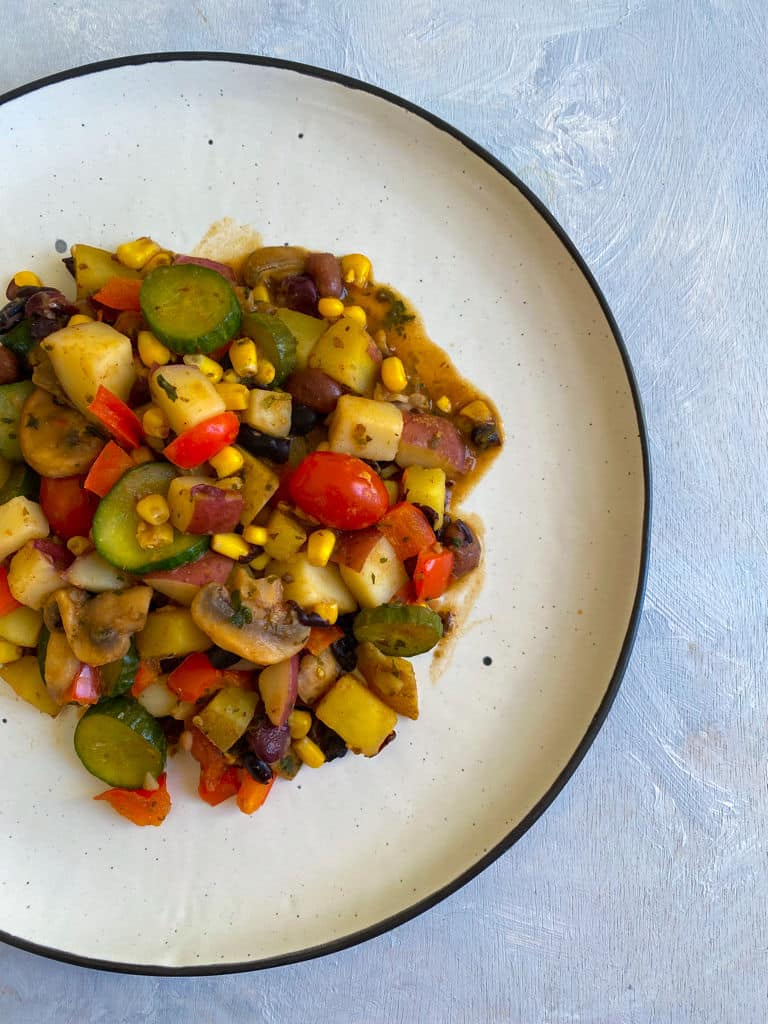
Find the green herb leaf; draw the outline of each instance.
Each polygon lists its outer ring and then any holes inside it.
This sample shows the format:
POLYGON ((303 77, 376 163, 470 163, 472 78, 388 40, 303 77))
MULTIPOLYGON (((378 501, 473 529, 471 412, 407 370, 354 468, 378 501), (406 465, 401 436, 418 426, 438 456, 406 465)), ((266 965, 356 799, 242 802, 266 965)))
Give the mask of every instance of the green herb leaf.
POLYGON ((170 401, 175 402, 178 398, 177 390, 162 374, 158 374, 156 379, 158 385, 167 395, 170 401))

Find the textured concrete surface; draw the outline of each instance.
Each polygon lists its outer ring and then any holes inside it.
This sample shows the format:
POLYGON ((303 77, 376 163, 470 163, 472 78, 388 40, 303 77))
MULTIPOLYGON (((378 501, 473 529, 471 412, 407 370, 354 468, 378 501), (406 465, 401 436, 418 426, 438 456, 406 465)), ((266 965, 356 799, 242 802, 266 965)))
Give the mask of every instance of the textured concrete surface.
POLYGON ((768 84, 765 72, 768 20, 764 4, 745 0, 573 0, 384 3, 317 0, 150 2, 5 0, 0 53, 0 91, 71 65, 126 53, 166 49, 242 50, 307 61, 359 76, 419 102, 477 138, 514 169, 550 206, 593 268, 617 317, 635 364, 649 422, 655 477, 653 560, 645 613, 630 671, 605 729, 562 797, 520 844, 473 883, 420 919, 361 947, 323 960, 255 975, 207 980, 158 980, 100 975, 0 947, 0 1020, 12 1024, 159 1021, 330 1021, 336 1024, 388 1024, 417 1021, 522 1024, 746 1024, 765 1020, 768 931, 765 892, 768 825, 764 683, 767 560, 765 356, 768 84))

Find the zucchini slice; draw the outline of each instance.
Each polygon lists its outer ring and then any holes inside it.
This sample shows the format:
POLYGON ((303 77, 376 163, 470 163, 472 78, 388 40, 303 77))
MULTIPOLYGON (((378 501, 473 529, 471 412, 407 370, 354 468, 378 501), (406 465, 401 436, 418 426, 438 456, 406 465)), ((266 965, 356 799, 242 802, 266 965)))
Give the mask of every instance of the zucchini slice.
POLYGON ((244 315, 242 323, 242 333, 253 340, 256 344, 259 355, 267 359, 275 368, 274 387, 279 387, 296 366, 297 352, 297 342, 292 332, 279 316, 258 312, 244 315))
POLYGON ((132 698, 120 696, 102 702, 88 709, 78 723, 74 737, 75 751, 86 769, 92 774, 111 786, 130 789, 143 788, 147 772, 157 778, 165 767, 167 752, 166 739, 160 724, 139 702, 132 698))
POLYGON ((167 347, 178 354, 209 353, 223 346, 237 334, 241 321, 240 305, 231 284, 220 274, 208 268, 192 264, 159 267, 149 273, 141 286, 140 301, 142 312, 152 331, 167 347))
POLYGON ((371 642, 385 655, 396 657, 408 657, 427 652, 435 646, 443 635, 442 620, 433 610, 420 605, 400 605, 388 604, 369 609, 364 609, 356 616, 353 627, 355 638, 360 642, 371 642))

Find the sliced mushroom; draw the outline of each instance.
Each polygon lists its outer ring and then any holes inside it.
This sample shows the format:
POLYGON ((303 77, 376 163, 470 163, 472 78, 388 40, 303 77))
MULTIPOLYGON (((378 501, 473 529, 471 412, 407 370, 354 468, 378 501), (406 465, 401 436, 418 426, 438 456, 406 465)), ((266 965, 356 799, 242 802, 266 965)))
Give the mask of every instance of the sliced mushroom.
POLYGON ((191 608, 192 618, 216 645, 258 665, 264 666, 277 663, 291 657, 303 648, 309 636, 309 628, 300 622, 293 606, 283 600, 281 582, 275 578, 255 580, 243 569, 234 570, 230 583, 231 591, 219 584, 211 583, 203 587, 194 598, 191 608))
POLYGON ((58 590, 54 596, 68 641, 76 657, 91 666, 101 666, 121 659, 128 651, 132 635, 145 626, 153 591, 150 587, 136 586, 121 592, 106 592, 91 598, 85 591, 75 588, 58 590))
POLYGON ((82 474, 86 472, 104 446, 105 441, 79 412, 67 404, 62 403, 39 386, 30 395, 22 408, 19 437, 22 453, 27 463, 42 476, 58 478, 82 474))

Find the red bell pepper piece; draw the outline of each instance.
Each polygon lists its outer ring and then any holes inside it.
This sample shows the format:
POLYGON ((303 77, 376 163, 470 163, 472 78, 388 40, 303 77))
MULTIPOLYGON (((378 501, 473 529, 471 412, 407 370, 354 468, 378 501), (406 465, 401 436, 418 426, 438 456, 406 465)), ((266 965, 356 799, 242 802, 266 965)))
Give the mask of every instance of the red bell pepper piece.
POLYGON ((344 631, 338 626, 320 626, 311 628, 309 637, 305 645, 306 649, 313 655, 319 655, 335 642, 344 636, 344 631))
POLYGON ((251 814, 261 807, 267 798, 275 781, 275 775, 268 783, 262 783, 252 778, 247 771, 241 768, 239 787, 237 791, 237 804, 242 813, 251 814))
POLYGON ((132 458, 118 445, 114 441, 109 441, 91 466, 83 485, 86 489, 103 498, 119 479, 130 469, 134 468, 135 464, 132 458))
POLYGON ((407 580, 399 590, 392 596, 391 603, 400 604, 412 604, 419 603, 412 580, 407 580))
POLYGON ((84 489, 84 479, 81 475, 62 478, 42 478, 40 486, 40 503, 53 532, 64 541, 76 536, 87 537, 91 528, 98 502, 95 496, 84 489))
POLYGON ((439 545, 434 545, 433 548, 419 552, 413 576, 413 581, 417 599, 421 601, 428 600, 440 597, 448 587, 453 566, 453 552, 444 549, 439 545))
POLYGON ((215 782, 209 781, 206 775, 206 769, 202 768, 198 788, 198 794, 208 804, 215 806, 239 792, 240 780, 238 769, 233 766, 227 766, 215 782))
POLYGON ((131 689, 131 695, 137 697, 161 675, 158 659, 148 659, 146 660, 141 660, 133 683, 131 689))
POLYGON ((220 670, 221 683, 221 687, 232 687, 244 689, 255 689, 254 682, 254 672, 250 670, 229 669, 220 670))
POLYGON ((192 737, 191 754, 201 764, 201 769, 198 792, 202 799, 214 806, 231 796, 237 791, 239 780, 236 769, 229 765, 220 750, 197 728, 191 728, 192 737))
POLYGON ((13 611, 22 605, 16 600, 9 588, 7 570, 4 566, 0 566, 0 616, 3 616, 13 611))
POLYGON ((139 419, 126 403, 104 386, 100 384, 95 398, 88 407, 88 412, 95 416, 118 441, 127 448, 133 449, 140 446, 142 438, 142 428, 139 419))
POLYGON ((391 544, 398 556, 402 561, 415 556, 421 551, 432 546, 436 539, 434 531, 423 512, 410 502, 400 502, 392 507, 376 525, 391 544))
POLYGON ((100 697, 101 680, 98 668, 82 663, 62 699, 62 703, 76 703, 82 705, 91 705, 97 703, 100 697))
POLYGON ((222 673, 212 665, 206 655, 198 652, 188 655, 181 664, 170 673, 167 682, 168 687, 179 696, 182 701, 195 702, 206 694, 223 686, 222 673))
POLYGON ((111 277, 93 297, 97 302, 112 309, 122 311, 132 311, 141 312, 139 297, 142 281, 128 278, 111 277))
POLYGON ((166 783, 166 773, 162 773, 158 779, 158 789, 154 790, 139 789, 131 790, 120 788, 112 788, 94 797, 95 800, 105 800, 121 815, 137 825, 144 826, 159 826, 166 818, 171 808, 171 800, 166 783))
POLYGON ((175 465, 184 469, 195 468, 213 457, 237 438, 239 427, 239 420, 233 412, 225 412, 205 420, 177 436, 163 451, 164 456, 175 465))

